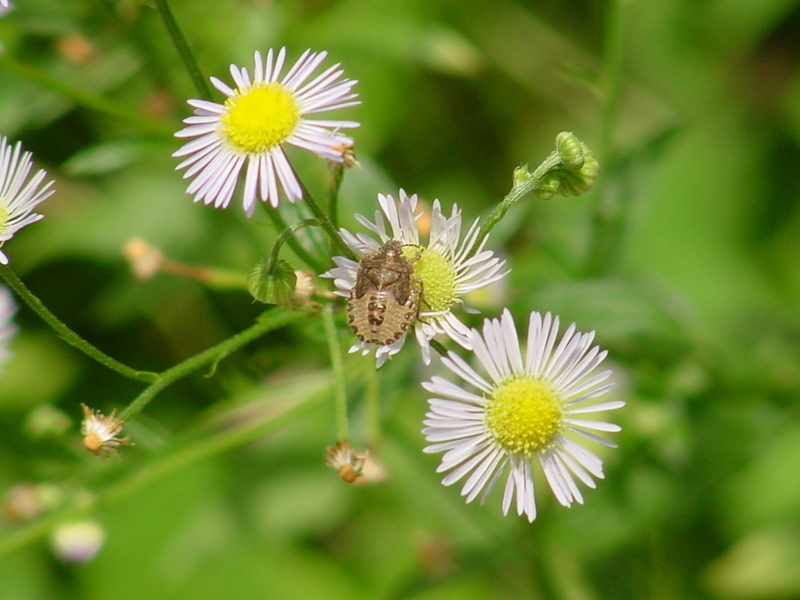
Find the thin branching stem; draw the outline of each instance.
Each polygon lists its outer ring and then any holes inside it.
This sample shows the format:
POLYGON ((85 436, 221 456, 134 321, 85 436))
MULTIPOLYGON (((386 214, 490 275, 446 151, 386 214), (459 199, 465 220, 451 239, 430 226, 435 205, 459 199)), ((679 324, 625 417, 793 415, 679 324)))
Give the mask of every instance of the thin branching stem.
POLYGON ((527 194, 536 190, 544 177, 554 169, 561 165, 561 158, 557 152, 552 152, 539 166, 533 173, 522 179, 515 178, 514 184, 502 202, 498 204, 483 224, 469 253, 468 257, 474 256, 489 233, 504 217, 509 209, 527 194))
POLYGON ((344 365, 342 358, 342 349, 339 340, 333 315, 331 304, 326 304, 321 311, 330 355, 334 381, 335 410, 337 433, 337 441, 344 442, 349 440, 347 397, 346 393, 344 365))
POLYGON ((303 198, 315 217, 319 220, 322 227, 330 238, 332 243, 342 252, 344 256, 353 260, 358 261, 359 259, 346 244, 334 225, 304 185, 300 182, 303 194, 303 198))
POLYGON ((275 308, 262 313, 255 324, 237 334, 157 375, 157 380, 146 389, 125 408, 119 415, 120 420, 129 420, 136 415, 149 404, 159 392, 176 381, 208 364, 214 365, 235 351, 254 340, 273 330, 301 320, 308 317, 306 311, 293 312, 287 309, 275 308))
POLYGON ((135 370, 109 356, 84 339, 53 314, 41 301, 38 297, 31 292, 9 266, 0 265, 0 274, 6 282, 29 307, 36 313, 69 344, 110 369, 126 377, 136 380, 150 383, 158 380, 159 374, 152 372, 135 370))
MULTIPOLYGON (((308 266, 317 272, 322 272, 325 268, 322 262, 314 258, 302 245, 293 232, 286 240, 286 242, 299 258, 305 262, 308 266)), ((277 209, 267 208, 267 214, 281 234, 290 228, 286 221, 277 209)))

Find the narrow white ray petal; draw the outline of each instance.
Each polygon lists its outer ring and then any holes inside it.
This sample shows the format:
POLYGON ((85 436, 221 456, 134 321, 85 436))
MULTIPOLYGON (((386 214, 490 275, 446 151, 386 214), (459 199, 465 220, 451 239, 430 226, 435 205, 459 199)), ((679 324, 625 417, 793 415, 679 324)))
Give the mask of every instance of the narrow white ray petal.
POLYGON ((564 479, 558 464, 551 452, 545 452, 538 456, 546 479, 550 487, 558 502, 563 506, 570 507, 572 503, 572 495, 569 487, 564 479))
POLYGON ((464 426, 463 425, 452 428, 444 428, 440 426, 428 428, 425 433, 427 440, 431 442, 449 441, 450 440, 472 438, 476 436, 482 436, 485 432, 485 428, 481 423, 476 425, 464 426))
POLYGON ((556 447, 555 451, 559 457, 572 473, 577 477, 588 487, 594 489, 597 485, 590 475, 569 453, 562 449, 556 447))
POLYGON ((479 374, 458 355, 450 351, 447 356, 442 358, 442 363, 455 374, 485 393, 489 394, 493 389, 479 374))
POLYGON ((476 454, 469 459, 458 466, 444 477, 442 481, 442 485, 451 485, 463 478, 466 474, 470 472, 494 450, 490 447, 486 447, 480 452, 476 454))
POLYGON ((594 376, 578 386, 562 390, 563 397, 568 405, 579 403, 599 396, 605 393, 613 387, 614 382, 593 390, 598 385, 608 378, 611 372, 607 371, 594 376))
POLYGON ((510 365, 510 372, 519 374, 524 371, 523 361, 520 349, 519 340, 513 317, 508 309, 505 309, 502 315, 501 320, 502 335, 510 365))
MULTIPOLYGON (((618 409, 625 406, 625 402, 620 400, 614 400, 601 403, 584 406, 582 407, 570 408, 564 412, 569 415, 603 412, 618 409)), ((565 404, 565 408, 569 405, 565 404)))
POLYGON ((621 427, 617 424, 605 422, 589 420, 582 420, 569 418, 565 418, 564 422, 576 427, 590 429, 597 431, 612 432, 617 432, 621 431, 621 427))
POLYGON ((570 430, 577 434, 590 440, 597 443, 610 448, 616 448, 617 444, 612 441, 589 432, 579 428, 570 428, 570 430))
POLYGON ((492 454, 479 465, 464 484, 462 491, 462 496, 467 490, 466 502, 472 502, 483 489, 486 484, 492 477, 498 465, 504 457, 504 453, 498 449, 494 449, 492 454))
POLYGON ((490 480, 486 484, 480 500, 480 504, 483 505, 494 488, 497 482, 503 475, 509 462, 507 454, 501 454, 501 459, 495 469, 490 480))

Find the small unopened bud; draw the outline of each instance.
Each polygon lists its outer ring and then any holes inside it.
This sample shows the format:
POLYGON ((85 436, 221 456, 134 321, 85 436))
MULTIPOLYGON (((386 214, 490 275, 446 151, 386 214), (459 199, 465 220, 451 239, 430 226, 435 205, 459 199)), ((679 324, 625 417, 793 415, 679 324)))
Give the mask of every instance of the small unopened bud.
POLYGON ((362 477, 362 472, 366 459, 366 455, 357 455, 349 442, 343 442, 339 441, 335 446, 327 448, 326 464, 337 470, 341 479, 347 483, 353 483, 362 477))
POLYGON ((523 183, 531 177, 531 174, 529 170, 528 165, 521 165, 516 168, 513 173, 513 176, 515 184, 523 183))
POLYGON ((92 453, 105 458, 109 456, 118 454, 117 447, 121 445, 133 445, 129 437, 120 438, 116 436, 126 424, 115 417, 115 411, 109 416, 105 416, 98 411, 94 411, 85 405, 82 405, 84 414, 81 431, 85 448, 92 453))
POLYGON ((560 163, 543 176, 536 190, 537 195, 544 198, 548 198, 555 194, 567 197, 582 195, 592 189, 599 173, 599 165, 593 154, 586 145, 571 133, 563 132, 556 137, 556 153, 560 163))
POLYGON ((289 300, 295 291, 297 276, 289 263, 283 260, 278 260, 272 266, 269 259, 264 259, 253 267, 248 276, 248 288, 252 296, 258 301, 269 304, 282 304, 289 300))
POLYGON ((62 524, 52 530, 50 541, 53 551, 60 560, 70 563, 86 563, 91 561, 97 554, 102 547, 105 540, 105 533, 102 527, 94 521, 88 520, 62 524))
POLYGON ((582 168, 585 161, 586 147, 575 135, 570 132, 560 132, 556 138, 556 148, 559 155, 565 168, 572 170, 578 170, 582 168))

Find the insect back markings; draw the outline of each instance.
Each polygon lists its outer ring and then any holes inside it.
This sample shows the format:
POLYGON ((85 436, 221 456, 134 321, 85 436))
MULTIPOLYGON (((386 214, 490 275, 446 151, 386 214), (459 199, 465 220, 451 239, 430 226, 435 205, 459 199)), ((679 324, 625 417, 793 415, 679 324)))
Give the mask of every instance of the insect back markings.
POLYGON ((360 264, 348 301, 348 321, 351 328, 361 341, 381 345, 387 345, 399 340, 409 327, 417 312, 418 283, 414 277, 414 269, 410 260, 402 254, 403 243, 396 240, 388 240, 377 251, 365 255, 360 264))

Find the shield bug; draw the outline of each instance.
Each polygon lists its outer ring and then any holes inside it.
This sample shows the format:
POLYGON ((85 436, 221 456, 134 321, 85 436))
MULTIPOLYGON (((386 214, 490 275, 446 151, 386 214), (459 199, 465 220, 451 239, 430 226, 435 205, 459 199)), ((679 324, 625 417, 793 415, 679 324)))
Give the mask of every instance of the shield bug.
POLYGON ((350 327, 361 341, 381 345, 388 345, 400 339, 409 327, 417 313, 417 302, 420 290, 419 284, 414 277, 414 269, 410 260, 402 254, 403 244, 396 240, 389 240, 375 252, 365 255, 360 264, 348 301, 348 319, 350 327))

